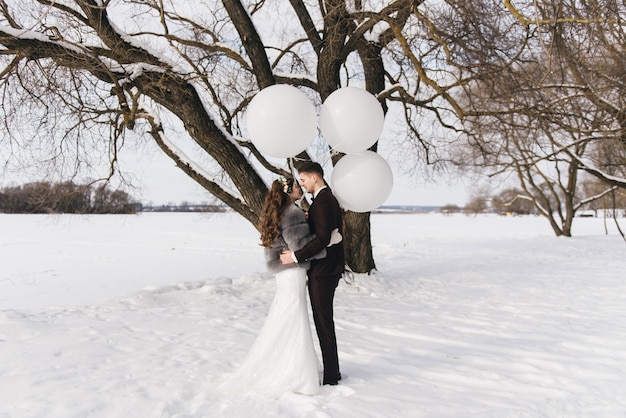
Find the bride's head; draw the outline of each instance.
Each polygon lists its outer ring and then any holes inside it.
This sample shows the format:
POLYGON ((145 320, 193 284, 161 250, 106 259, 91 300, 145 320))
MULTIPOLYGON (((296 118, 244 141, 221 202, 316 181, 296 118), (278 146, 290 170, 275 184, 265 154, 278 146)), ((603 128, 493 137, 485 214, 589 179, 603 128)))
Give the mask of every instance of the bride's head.
POLYGON ((286 206, 293 203, 302 197, 302 191, 298 183, 292 178, 286 178, 282 177, 273 181, 269 191, 267 193, 260 217, 258 228, 261 233, 261 245, 268 248, 279 237, 280 233, 280 227, 279 227, 283 212, 286 206))

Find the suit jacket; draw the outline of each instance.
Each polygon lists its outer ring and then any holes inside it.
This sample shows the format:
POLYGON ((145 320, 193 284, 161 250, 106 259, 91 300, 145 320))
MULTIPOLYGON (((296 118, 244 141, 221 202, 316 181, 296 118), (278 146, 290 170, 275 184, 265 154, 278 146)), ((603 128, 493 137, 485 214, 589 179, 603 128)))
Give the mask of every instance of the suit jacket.
POLYGON ((311 277, 319 277, 334 276, 342 274, 345 269, 345 260, 343 242, 327 247, 330 241, 332 230, 337 228, 342 235, 342 211, 336 199, 328 187, 320 190, 309 208, 308 217, 308 221, 311 232, 315 237, 300 249, 295 251, 295 255, 299 262, 306 262, 310 260, 311 264, 307 274, 311 277), (326 247, 326 258, 321 259, 311 259, 318 253, 326 247))

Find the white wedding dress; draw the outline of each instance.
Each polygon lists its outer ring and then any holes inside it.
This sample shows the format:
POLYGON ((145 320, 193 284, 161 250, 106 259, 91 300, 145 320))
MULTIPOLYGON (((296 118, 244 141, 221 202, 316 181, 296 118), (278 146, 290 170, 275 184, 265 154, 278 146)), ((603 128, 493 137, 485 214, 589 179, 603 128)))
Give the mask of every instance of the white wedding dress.
POLYGON ((277 398, 288 392, 292 392, 309 395, 317 394, 320 390, 319 371, 319 363, 314 348, 307 307, 306 284, 306 270, 299 268, 291 268, 276 274, 276 293, 265 322, 260 332, 243 363, 220 387, 221 392, 227 395, 241 395, 249 392, 277 398))

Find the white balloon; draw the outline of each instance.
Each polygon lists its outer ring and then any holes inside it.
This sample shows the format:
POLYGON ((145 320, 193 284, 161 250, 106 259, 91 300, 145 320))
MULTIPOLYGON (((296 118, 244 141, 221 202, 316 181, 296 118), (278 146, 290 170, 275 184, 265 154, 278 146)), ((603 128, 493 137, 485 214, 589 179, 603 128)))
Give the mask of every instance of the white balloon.
POLYGON ((317 117, 314 105, 305 93, 293 86, 281 84, 269 86, 257 93, 248 106, 246 118, 247 129, 250 139, 260 152, 275 157, 284 158, 294 156, 305 150, 317 134, 317 117))
POLYGON ((327 142, 334 150, 348 154, 364 151, 371 147, 378 139, 382 131, 384 123, 384 112, 378 100, 371 94, 365 90, 354 87, 345 87, 337 90, 327 97, 320 110, 320 129, 327 142))
POLYGON ((386 160, 377 153, 369 151, 353 154, 348 154, 339 160, 333 169, 331 177, 331 183, 334 195, 343 208, 354 212, 369 212, 379 207, 389 197, 393 184, 393 175, 390 167, 386 160))

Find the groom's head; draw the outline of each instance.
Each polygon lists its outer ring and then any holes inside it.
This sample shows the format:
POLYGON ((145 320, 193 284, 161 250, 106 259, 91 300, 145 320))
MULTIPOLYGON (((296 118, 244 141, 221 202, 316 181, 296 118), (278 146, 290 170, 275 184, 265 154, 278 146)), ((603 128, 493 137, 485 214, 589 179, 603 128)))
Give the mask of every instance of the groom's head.
POLYGON ((319 163, 310 161, 303 164, 298 170, 300 177, 300 183, 303 188, 309 193, 314 193, 318 190, 325 185, 323 177, 324 174, 323 169, 319 163))

